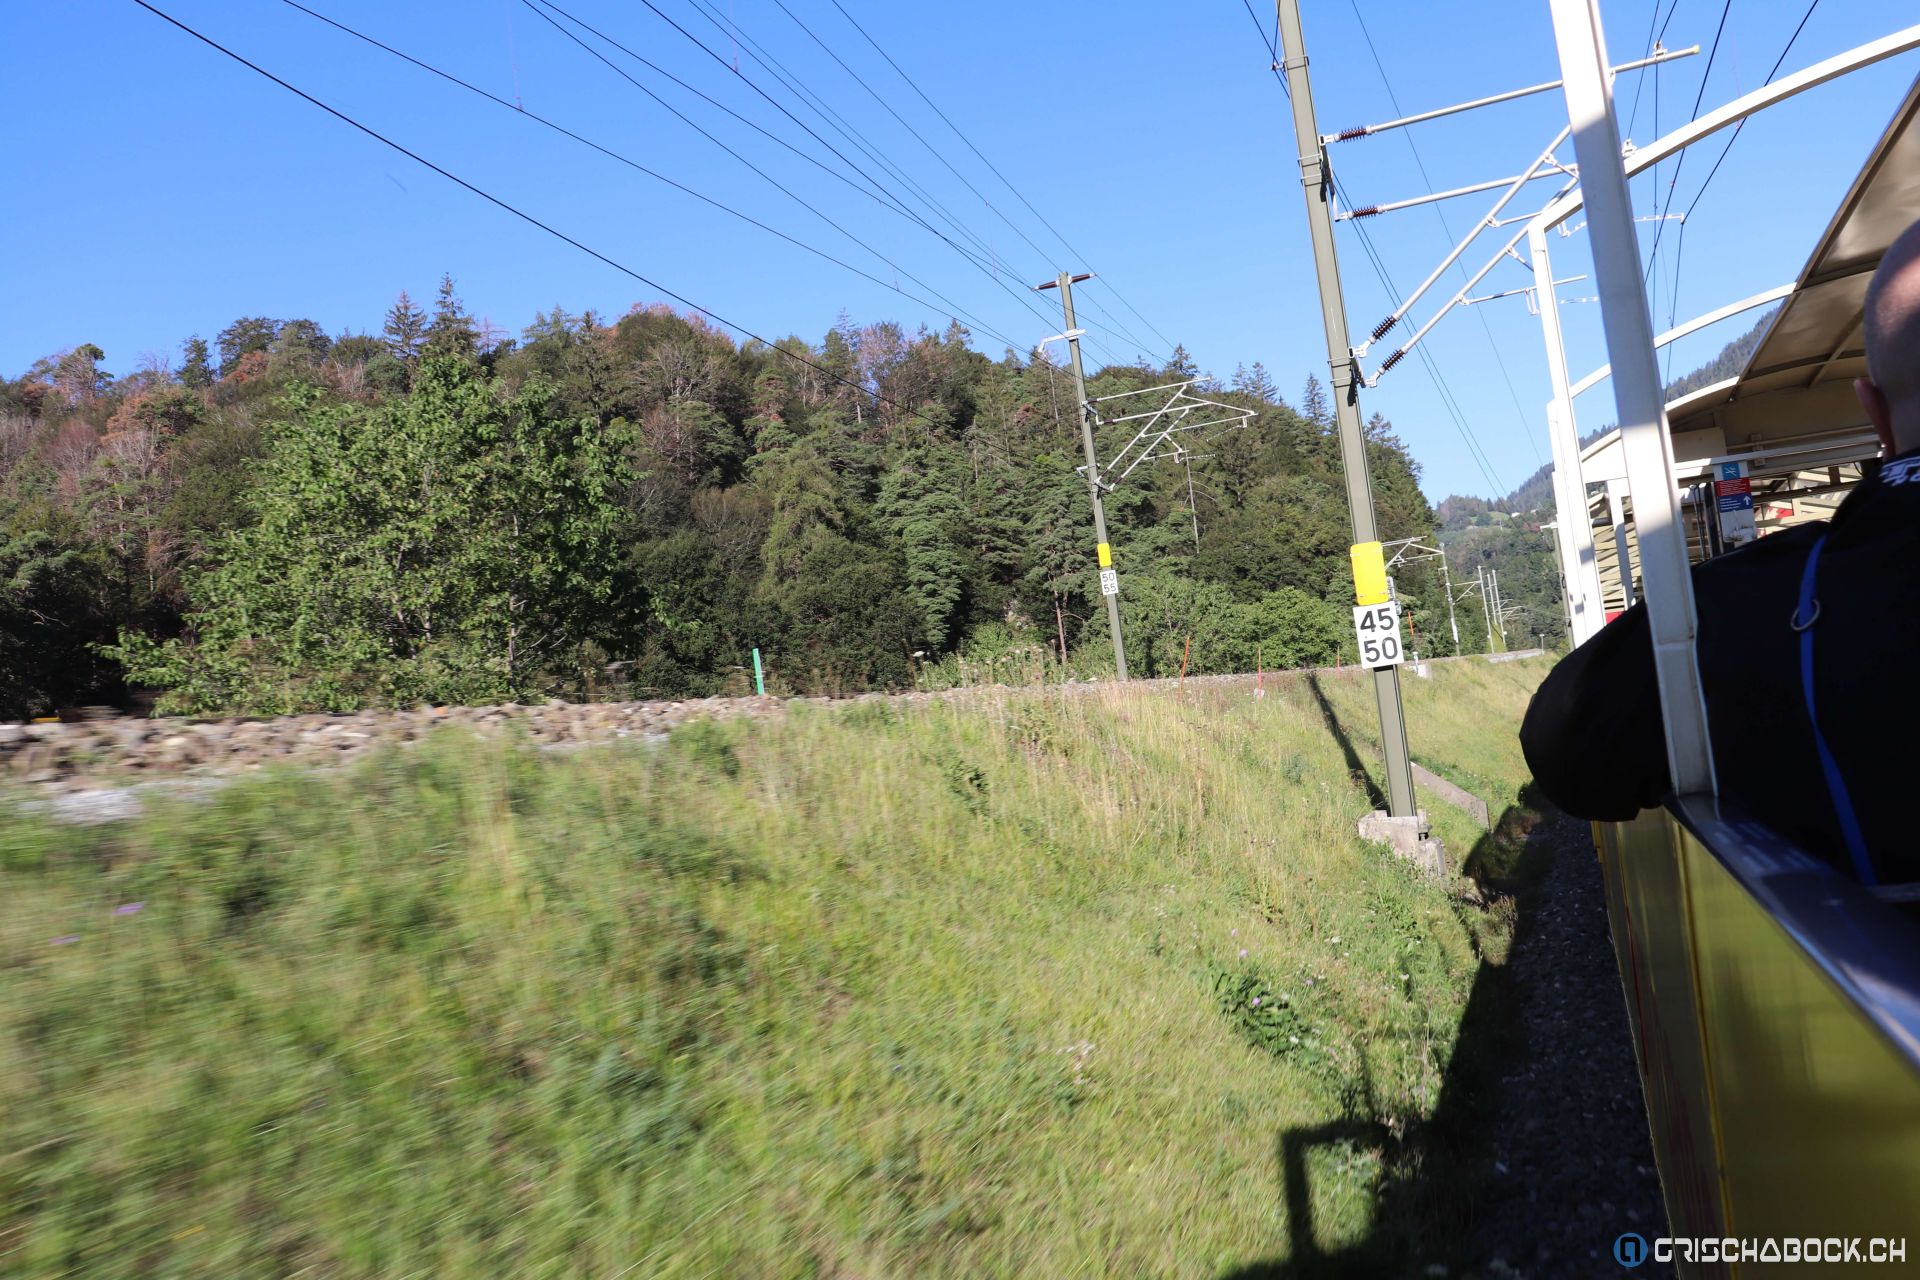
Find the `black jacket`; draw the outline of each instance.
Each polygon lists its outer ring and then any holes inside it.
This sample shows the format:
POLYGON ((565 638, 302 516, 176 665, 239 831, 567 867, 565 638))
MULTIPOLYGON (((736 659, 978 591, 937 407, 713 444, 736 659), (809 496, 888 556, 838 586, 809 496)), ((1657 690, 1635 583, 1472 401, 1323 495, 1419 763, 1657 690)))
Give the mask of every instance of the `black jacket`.
MULTIPOLYGON (((1802 690, 1799 639, 1791 624, 1808 555, 1819 536, 1828 535, 1818 568, 1814 690, 1822 730, 1846 781, 1878 876, 1887 884, 1920 880, 1920 845, 1911 828, 1912 801, 1920 789, 1920 763, 1915 750, 1920 701, 1920 449, 1883 463, 1858 485, 1828 522, 1797 526, 1694 568, 1698 653, 1720 793, 1804 848, 1847 869, 1850 865, 1813 741, 1802 690)), ((1533 698, 1519 736, 1536 781, 1550 799, 1575 816, 1615 822, 1659 804, 1671 790, 1645 604, 1638 604, 1554 667, 1533 698)))

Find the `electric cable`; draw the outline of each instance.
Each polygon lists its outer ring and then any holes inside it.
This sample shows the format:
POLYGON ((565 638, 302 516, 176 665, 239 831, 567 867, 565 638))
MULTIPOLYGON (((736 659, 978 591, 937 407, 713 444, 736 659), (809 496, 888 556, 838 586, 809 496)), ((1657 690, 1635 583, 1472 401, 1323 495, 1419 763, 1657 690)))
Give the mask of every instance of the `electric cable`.
MULTIPOLYGON (((1731 0, 1723 0, 1723 9, 1709 54, 1709 60, 1704 71, 1689 119, 1698 120, 1699 112, 1731 6, 1731 0)), ((1675 159, 1675 166, 1660 213, 1660 220, 1656 225, 1656 234, 1652 253, 1657 254, 1666 223, 1665 216, 1672 206, 1674 191, 1688 152, 1683 149, 1675 159)), ((1646 275, 1650 276, 1652 265, 1650 260, 1646 275)))
MULTIPOLYGON (((1087 266, 1087 259, 1066 238, 932 100, 895 60, 837 0, 831 0, 835 8, 954 133, 1062 245, 1073 258, 1087 266)), ((1120 303, 1170 350, 1177 345, 1157 329, 1150 320, 1128 301, 1108 282, 1108 289, 1120 303)))
MULTIPOLYGON (((904 216, 946 244, 1024 306, 1044 324, 1052 323, 1024 294, 1014 291, 986 265, 923 218, 889 198, 890 193, 875 194, 866 190, 811 156, 689 86, 616 40, 547 0, 540 0, 540 4, 559 13, 571 22, 628 56, 671 79, 766 136, 888 208, 904 216)), ((525 6, 633 86, 684 120, 710 140, 732 153, 731 149, 665 102, 659 96, 537 6, 533 0, 521 0, 525 6)))
POLYGON ((591 247, 503 199, 488 192, 260 66, 235 51, 144 0, 133 2, 181 31, 369 137, 489 203, 714 322, 871 399, 893 407, 932 426, 937 426, 927 415, 842 376, 820 364, 780 346, 591 247))
MULTIPOLYGON (((1684 233, 1689 219, 1716 175, 1750 117, 1743 117, 1736 125, 1717 157, 1707 176, 1695 193, 1687 209, 1681 216, 1681 244, 1684 245, 1684 233)), ((1763 84, 1772 83, 1818 5, 1819 0, 1811 0, 1790 38, 1770 70, 1763 84)), ((1669 328, 1677 309, 1677 294, 1679 285, 1680 257, 1676 252, 1674 275, 1674 300, 1670 309, 1669 328)))
MULTIPOLYGON (((640 0, 643 5, 748 87, 876 189, 897 200, 885 187, 750 78, 728 63, 727 59, 711 48, 649 0, 640 0)), ((571 22, 593 33, 624 52, 632 52, 579 19, 551 0, 538 0, 539 4, 564 16, 571 22)), ((982 263, 916 214, 916 219, 1005 288, 989 264, 982 263)), ((534 0, 522 0, 529 8, 534 7, 534 0)))
POLYGON ((747 54, 830 129, 918 197, 923 204, 937 211, 950 227, 977 246, 993 262, 1005 259, 999 252, 871 140, 790 69, 733 20, 719 17, 712 6, 700 0, 689 0, 696 12, 717 30, 747 50, 747 54))
MULTIPOLYGON (((1665 32, 1678 6, 1679 0, 1673 0, 1668 9, 1665 21, 1659 21, 1660 0, 1653 0, 1645 52, 1642 57, 1651 57, 1655 47, 1663 41, 1665 32), (1659 24, 1657 35, 1654 28, 1657 20, 1659 24)), ((1641 95, 1646 83, 1645 76, 1636 79, 1634 100, 1626 132, 1630 139, 1636 121, 1641 95)), ((1660 64, 1655 64, 1654 69, 1657 74, 1660 64)))
MULTIPOLYGON (((1522 434, 1539 465, 1545 465, 1507 366, 1484 313, 1475 307, 1474 313, 1478 319, 1512 402, 1522 434)), ((1396 116, 1401 118, 1404 114, 1357 0, 1349 1, 1396 116)), ((1399 130, 1407 144, 1429 195, 1434 194, 1434 186, 1410 129, 1399 130)), ((1429 204, 1450 243, 1457 241, 1439 202, 1429 204)), ((1468 279, 1464 264, 1456 262, 1454 267, 1464 282, 1468 279)))
MULTIPOLYGON (((1510 493, 1499 479, 1425 344, 1414 348, 1442 404, 1468 448, 1468 452, 1496 497, 1510 493)), ((1364 224, 1349 221, 1389 299, 1397 307, 1401 296, 1364 224)), ((1270 70, 1290 103, 1290 89, 1280 72, 1277 46, 1267 43, 1272 60, 1270 70)), ((1241 0, 1263 41, 1267 42, 1265 29, 1254 14, 1249 0, 1241 0)), ((1329 165, 1328 176, 1335 197, 1345 203, 1339 184, 1329 165)))
MULTIPOLYGON (((845 139, 897 179, 915 190, 925 202, 939 209, 947 219, 987 253, 996 272, 1012 260, 964 224, 962 220, 908 174, 903 166, 884 155, 881 148, 830 106, 821 95, 735 23, 724 22, 706 0, 690 0, 697 12, 718 30, 740 40, 754 60, 845 139)), ((892 107, 785 6, 782 10, 864 89, 892 113, 892 107)), ((1130 343, 1143 352, 1149 347, 1117 324, 1101 325, 1096 322, 1089 327, 1104 328, 1118 340, 1130 343)), ((894 111, 894 116, 955 175, 967 181, 950 163, 894 111)), ((1044 252, 999 210, 995 212, 1044 258, 1044 252)), ((1117 362, 1113 352, 1097 339, 1089 339, 1089 345, 1097 346, 1111 362, 1117 362)), ((1089 298, 1092 308, 1104 315, 1106 311, 1089 298)), ((985 202, 985 197, 968 182, 968 187, 985 202)))
POLYGON ((966 320, 980 332, 1018 349, 1020 345, 918 278, 901 269, 899 265, 764 173, 768 181, 862 248, 935 296, 942 306, 929 301, 761 221, 541 115, 505 99, 294 0, 283 0, 283 3, 319 21, 579 143, 835 265, 932 310, 966 320))

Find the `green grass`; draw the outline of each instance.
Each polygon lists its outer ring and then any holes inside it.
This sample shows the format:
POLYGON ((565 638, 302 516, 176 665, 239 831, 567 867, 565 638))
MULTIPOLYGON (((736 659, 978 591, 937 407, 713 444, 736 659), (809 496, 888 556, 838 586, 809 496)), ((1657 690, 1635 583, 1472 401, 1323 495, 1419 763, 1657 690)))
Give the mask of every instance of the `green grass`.
MULTIPOLYGON (((1244 689, 999 695, 919 707, 802 708, 778 724, 688 725, 662 746, 541 753, 450 735, 337 774, 279 773, 115 827, 75 829, 0 817, 0 1273, 39 1276, 1214 1276, 1291 1257, 1388 1258, 1435 1223, 1381 1220, 1386 1187, 1426 1155, 1400 1142, 1432 1116, 1482 960, 1498 961, 1509 913, 1468 904, 1352 835, 1367 802, 1307 684, 1281 678, 1259 702, 1244 689), (1287 1134, 1305 1135, 1306 1198, 1289 1204, 1281 1154, 1287 1134)), ((1436 769, 1485 786, 1498 813, 1525 781, 1507 738, 1541 666, 1457 664, 1408 685, 1416 751, 1436 769)), ((1364 737, 1369 695, 1325 681, 1345 732, 1364 737)), ((1475 843, 1468 825, 1435 811, 1457 864, 1475 843)))

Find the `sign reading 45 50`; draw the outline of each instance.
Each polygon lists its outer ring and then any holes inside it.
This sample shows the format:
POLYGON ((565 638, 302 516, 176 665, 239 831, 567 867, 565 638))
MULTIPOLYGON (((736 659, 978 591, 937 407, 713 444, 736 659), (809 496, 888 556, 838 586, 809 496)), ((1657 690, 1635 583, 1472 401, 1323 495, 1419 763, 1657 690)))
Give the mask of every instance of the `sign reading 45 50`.
POLYGON ((1404 659, 1397 604, 1391 602, 1355 607, 1353 613, 1360 665, 1376 669, 1400 664, 1404 659))

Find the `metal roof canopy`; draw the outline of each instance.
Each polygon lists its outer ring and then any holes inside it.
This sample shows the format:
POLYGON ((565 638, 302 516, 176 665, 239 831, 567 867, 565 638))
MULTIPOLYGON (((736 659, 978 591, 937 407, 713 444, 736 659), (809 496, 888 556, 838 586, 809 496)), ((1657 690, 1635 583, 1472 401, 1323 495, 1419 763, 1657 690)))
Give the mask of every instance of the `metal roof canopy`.
MULTIPOLYGON (((1852 379, 1866 375, 1862 328, 1866 286, 1889 245, 1920 213, 1920 81, 1918 77, 1863 165, 1793 285, 1767 291, 1661 334, 1661 345, 1747 308, 1782 300, 1739 375, 1680 396, 1666 405, 1677 480, 1685 482, 1723 461, 1747 461, 1754 476, 1782 474, 1874 457, 1879 446, 1851 388, 1852 379)), ((1583 479, 1591 483, 1625 476, 1617 429, 1581 451, 1583 479)), ((1598 383, 1609 372, 1603 367, 1574 385, 1575 395, 1598 383)))

